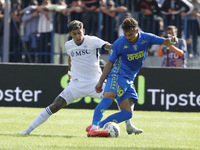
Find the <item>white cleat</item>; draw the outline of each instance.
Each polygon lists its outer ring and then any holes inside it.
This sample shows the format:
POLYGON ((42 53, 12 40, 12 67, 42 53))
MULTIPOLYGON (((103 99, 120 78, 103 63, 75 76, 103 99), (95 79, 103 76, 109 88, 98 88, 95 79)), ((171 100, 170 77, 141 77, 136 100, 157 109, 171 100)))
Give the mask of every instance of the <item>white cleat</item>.
POLYGON ((29 135, 31 133, 26 130, 23 131, 18 133, 18 135, 29 135))
POLYGON ((144 131, 143 130, 135 127, 136 126, 131 125, 127 125, 126 128, 127 133, 130 134, 134 133, 135 135, 140 134, 144 131))

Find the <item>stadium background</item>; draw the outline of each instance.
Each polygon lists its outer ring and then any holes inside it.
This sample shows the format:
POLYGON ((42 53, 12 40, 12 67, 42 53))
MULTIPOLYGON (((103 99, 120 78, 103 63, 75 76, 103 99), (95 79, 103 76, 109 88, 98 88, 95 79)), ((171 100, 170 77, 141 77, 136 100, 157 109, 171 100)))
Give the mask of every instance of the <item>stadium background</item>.
MULTIPOLYGON (((51 49, 49 52, 36 51, 27 53, 23 46, 23 38, 16 29, 16 26, 11 26, 12 22, 12 18, 9 23, 9 16, 7 16, 8 24, 10 26, 5 27, 6 24, 4 20, 4 33, 2 41, 3 41, 4 47, 2 51, 0 51, 1 62, 0 67, 1 72, 0 81, 0 106, 38 107, 44 107, 51 103, 57 94, 59 94, 63 87, 67 85, 67 66, 62 64, 54 64, 54 54, 53 41, 55 29, 51 33, 51 40, 52 44, 51 49), (10 35, 13 33, 18 34, 19 37, 15 37, 14 41, 18 41, 20 50, 16 52, 18 55, 45 56, 50 57, 50 61, 34 62, 30 63, 29 61, 22 59, 15 61, 11 59, 17 54, 12 48, 15 47, 13 40, 10 35)), ((148 110, 171 111, 180 111, 199 112, 200 102, 199 84, 198 86, 200 73, 199 66, 199 58, 188 58, 187 69, 174 69, 158 68, 161 64, 161 58, 149 55, 146 60, 144 66, 140 72, 135 82, 136 88, 139 94, 139 97, 144 100, 138 103, 135 109, 138 110, 148 110)), ((86 29, 86 34, 92 35, 96 35, 99 37, 112 43, 117 37, 117 30, 126 12, 121 13, 117 13, 117 16, 113 18, 103 15, 101 11, 97 13, 85 11, 82 14, 81 22, 82 20, 86 29), (103 25, 106 32, 101 29, 103 25)), ((72 108, 88 108, 93 109, 99 101, 98 99, 84 98, 67 107, 72 108)), ((135 11, 136 1, 127 0, 126 6, 134 18, 138 19, 143 15, 135 11)), ((183 37, 187 37, 187 14, 183 19, 183 31, 182 33, 183 37)), ((5 4, 9 4, 5 7, 9 13, 12 9, 11 8, 12 1, 7 0, 5 4)), ((107 62, 108 56, 104 51, 104 50, 100 50, 103 60, 107 62)), ((69 15, 63 20, 66 25, 73 17, 69 15)), ((21 8, 27 7, 30 1, 22 1, 21 8)), ((53 18, 54 25, 56 24, 55 19, 55 11, 53 14, 53 18)), ((115 2, 116 7, 120 6, 120 2, 116 1, 115 2)), ((66 0, 68 6, 72 1, 66 0)), ((143 27, 142 22, 139 22, 141 28, 143 27)), ((115 104, 113 104, 112 109, 116 108, 115 104)), ((60 53, 61 56, 66 55, 65 53, 60 53)), ((56 0, 51 2, 55 4, 56 0)), ((40 5, 42 1, 38 1, 40 5)), ((181 22, 175 22, 178 24, 181 22)), ((198 51, 200 50, 198 46, 198 51)))
MULTIPOLYGON (((188 112, 199 112, 200 102, 200 97, 199 86, 200 78, 199 80, 200 73, 199 69, 178 69, 156 68, 142 68, 137 77, 135 81, 135 87, 138 93, 139 100, 134 110, 165 111, 188 112)), ((53 65, 25 64, 21 65, 17 64, 1 64, 0 67, 1 73, 0 84, 0 106, 34 107, 45 107, 50 104, 59 93, 65 88, 68 83, 67 66, 63 65, 53 65)), ((89 97, 85 97, 75 101, 75 102, 66 108, 75 108, 94 109, 96 105, 100 102, 100 99, 94 99, 89 97)), ((111 109, 117 109, 116 103, 113 103, 111 109)))

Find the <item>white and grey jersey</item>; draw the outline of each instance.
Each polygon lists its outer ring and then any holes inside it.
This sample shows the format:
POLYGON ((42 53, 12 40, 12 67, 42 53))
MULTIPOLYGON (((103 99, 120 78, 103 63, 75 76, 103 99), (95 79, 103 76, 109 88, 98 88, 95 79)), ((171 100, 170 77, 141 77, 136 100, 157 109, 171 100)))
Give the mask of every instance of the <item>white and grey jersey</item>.
POLYGON ((71 70, 72 80, 75 79, 79 80, 80 81, 92 80, 98 78, 99 78, 102 73, 102 71, 99 65, 99 52, 96 50, 100 48, 105 44, 109 42, 107 42, 102 40, 98 38, 99 37, 85 35, 83 43, 80 46, 76 45, 73 39, 65 43, 65 48, 67 52, 71 59, 71 70))

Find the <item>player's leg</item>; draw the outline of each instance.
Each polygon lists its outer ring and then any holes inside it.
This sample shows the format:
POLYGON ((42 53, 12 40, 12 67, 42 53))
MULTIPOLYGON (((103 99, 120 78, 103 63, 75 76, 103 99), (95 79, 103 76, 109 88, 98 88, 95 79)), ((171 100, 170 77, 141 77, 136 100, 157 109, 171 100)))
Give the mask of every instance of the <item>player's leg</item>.
MULTIPOLYGON (((105 123, 110 122, 114 122, 119 123, 126 120, 130 119, 132 116, 132 109, 127 106, 124 110, 121 107, 120 105, 121 110, 122 109, 122 111, 118 112, 120 113, 116 113, 112 115, 111 115, 104 120, 100 122, 101 118, 103 117, 103 113, 101 112, 104 112, 107 108, 105 110, 105 107, 98 108, 98 106, 95 108, 95 112, 94 114, 92 126, 90 130, 87 135, 89 137, 105 137, 109 136, 109 133, 104 131, 99 131, 98 127, 102 128, 103 127, 105 123), (101 109, 102 108, 104 109, 101 109)), ((105 91, 104 96, 107 97, 108 93, 113 93, 111 92, 106 92, 105 91)), ((123 101, 124 103, 129 100, 127 99, 123 101)), ((99 105, 101 103, 97 104, 99 105)), ((101 106, 103 106, 102 104, 101 106)))
POLYGON ((110 92, 106 92, 104 93, 104 97, 101 101, 96 107, 94 111, 93 119, 92 124, 91 130, 98 128, 99 128, 99 123, 101 120, 103 116, 103 114, 112 103, 116 95, 114 94, 116 93, 110 92))
MULTIPOLYGON (((94 111, 93 119, 92 123, 91 128, 89 127, 87 127, 91 129, 90 130, 87 135, 89 137, 108 137, 110 134, 108 132, 104 131, 99 131, 99 123, 101 120, 103 116, 103 114, 112 103, 116 95, 114 94, 116 93, 110 92, 106 92, 104 93, 104 97, 101 101, 96 107, 94 111)), ((86 130, 87 132, 87 129, 86 130)))
POLYGON ((78 83, 70 82, 68 85, 59 95, 54 101, 54 102, 42 111, 35 119, 25 131, 18 133, 24 135, 29 134, 37 127, 43 123, 54 113, 55 113, 65 106, 68 105, 74 101, 76 99, 81 97, 74 97, 73 95, 79 96, 79 94, 77 93, 71 93, 71 91, 77 91, 79 92, 76 85, 78 83), (70 90, 71 89, 73 90, 70 90))
POLYGON ((67 105, 66 100, 60 96, 58 96, 51 105, 45 108, 33 121, 25 131, 18 133, 19 134, 25 135, 29 134, 36 128, 40 125, 44 123, 53 113, 55 113, 62 108, 67 105))
MULTIPOLYGON (((131 133, 139 134, 143 132, 143 130, 136 127, 131 123, 131 119, 129 119, 125 121, 126 126, 126 130, 128 134, 133 134, 131 133)), ((119 110, 121 111, 121 110, 118 104, 117 105, 119 110)), ((134 110, 134 104, 132 107, 132 110, 134 110)), ((131 101, 131 99, 128 100, 131 101)))
MULTIPOLYGON (((143 130, 136 127, 131 123, 131 119, 125 121, 126 125, 126 130, 128 134, 133 134, 131 133, 138 134, 139 134, 143 132, 143 130)), ((134 112, 134 102, 135 104, 134 99, 130 98, 129 98, 129 103, 132 105, 131 108, 134 112)))
POLYGON ((119 107, 120 106, 121 111, 117 113, 113 114, 109 116, 104 120, 100 122, 99 123, 99 127, 101 128, 108 122, 114 122, 119 123, 130 119, 131 117, 132 119, 132 109, 133 111, 132 106, 135 104, 131 104, 130 105, 129 100, 128 98, 124 100, 120 103, 119 107))
MULTIPOLYGON (((106 86, 104 90, 105 91, 104 96, 104 98, 101 102, 102 104, 99 104, 95 109, 95 111, 92 124, 93 125, 91 129, 95 128, 99 126, 100 128, 103 127, 104 123, 105 122, 100 123, 101 118, 103 117, 103 113, 101 113, 103 105, 104 104, 107 104, 103 101, 105 99, 110 99, 113 101, 116 97, 119 104, 122 105, 121 103, 125 103, 131 95, 126 95, 126 91, 128 91, 129 87, 133 86, 132 85, 132 82, 128 82, 125 80, 128 80, 123 78, 118 75, 117 74, 113 83, 113 78, 109 77, 108 76, 106 86), (99 118, 98 116, 99 114, 99 118), (117 83, 119 84, 116 84, 117 83)), ((127 101, 127 104, 125 105, 129 105, 129 110, 128 107, 124 109, 120 109, 123 110, 122 111, 116 114, 114 114, 108 117, 105 121, 107 121, 107 120, 111 121, 113 117, 117 116, 121 116, 122 117, 117 117, 121 123, 121 118, 122 120, 124 119, 128 116, 131 118, 132 112, 131 106, 127 101)), ((113 121, 115 122, 119 121, 117 120, 113 121)), ((130 118, 125 119, 127 120, 130 118)), ((112 104, 111 102, 110 106, 112 104)), ((105 109, 102 110, 105 111, 105 109)), ((130 90, 132 90, 131 88, 130 90)), ((121 106, 119 107, 121 108, 121 106)))

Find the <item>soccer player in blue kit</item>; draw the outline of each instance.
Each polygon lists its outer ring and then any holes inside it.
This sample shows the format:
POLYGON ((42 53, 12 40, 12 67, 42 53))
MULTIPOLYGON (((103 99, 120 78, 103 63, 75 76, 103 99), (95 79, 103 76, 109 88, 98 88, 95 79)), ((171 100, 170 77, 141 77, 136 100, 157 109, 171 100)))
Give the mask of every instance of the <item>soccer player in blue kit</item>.
POLYGON ((137 94, 134 87, 134 80, 142 65, 145 59, 148 50, 153 44, 170 46, 179 41, 175 35, 169 38, 162 38, 150 33, 140 32, 138 29, 138 23, 135 19, 131 18, 126 18, 122 24, 122 28, 125 35, 120 37, 114 42, 112 49, 110 53, 109 60, 104 68, 103 73, 100 78, 95 88, 97 93, 102 92, 102 87, 106 78, 107 80, 106 86, 104 90, 104 97, 101 102, 97 105, 95 109, 93 118, 92 125, 87 127, 88 134, 86 135, 89 137, 108 137, 110 133, 98 129, 101 128, 108 122, 114 122, 119 123, 128 120, 133 117, 133 113, 134 105, 138 100, 137 94), (103 114, 106 110, 112 103, 114 99, 116 99, 121 111, 117 113, 110 115, 106 119, 101 121, 103 114))

